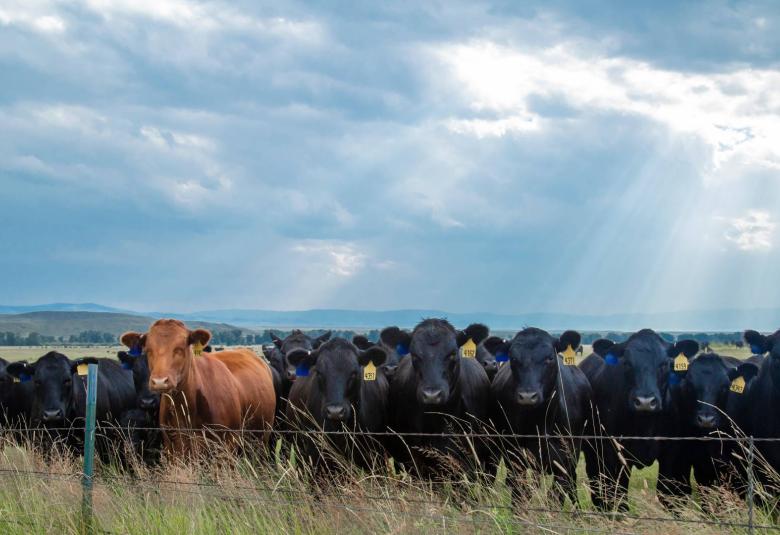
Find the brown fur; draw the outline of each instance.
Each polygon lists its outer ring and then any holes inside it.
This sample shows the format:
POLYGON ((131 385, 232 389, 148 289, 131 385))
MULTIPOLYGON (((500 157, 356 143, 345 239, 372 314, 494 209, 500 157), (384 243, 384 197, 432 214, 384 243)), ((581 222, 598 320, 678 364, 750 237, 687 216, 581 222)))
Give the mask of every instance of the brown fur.
POLYGON ((128 348, 141 343, 146 351, 150 370, 150 388, 155 388, 152 378, 169 378, 169 390, 162 395, 160 410, 160 424, 164 431, 166 449, 171 453, 186 453, 198 448, 190 433, 180 433, 175 430, 208 428, 220 440, 232 440, 236 434, 219 432, 219 428, 228 429, 263 430, 262 437, 267 443, 273 423, 275 407, 275 395, 270 367, 251 350, 244 348, 194 356, 191 344, 199 342, 205 346, 212 335, 201 328, 190 332, 179 320, 157 320, 146 334, 126 333, 120 339, 128 348))

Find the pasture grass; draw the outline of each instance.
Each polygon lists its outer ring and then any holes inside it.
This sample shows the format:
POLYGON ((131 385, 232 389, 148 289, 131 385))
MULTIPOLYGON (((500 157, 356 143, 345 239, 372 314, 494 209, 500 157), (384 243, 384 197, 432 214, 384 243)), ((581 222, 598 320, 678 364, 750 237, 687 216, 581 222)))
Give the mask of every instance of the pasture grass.
MULTIPOLYGON (((529 494, 523 503, 513 505, 506 482, 507 472, 502 463, 497 478, 460 476, 455 480, 437 483, 421 481, 385 463, 369 472, 340 461, 338 470, 316 477, 309 466, 280 446, 261 456, 237 455, 222 446, 211 444, 196 460, 165 460, 160 466, 150 467, 133 460, 127 468, 98 462, 93 496, 95 533, 165 534, 170 533, 394 533, 570 533, 593 532, 624 533, 744 533, 745 528, 708 525, 701 521, 746 522, 746 504, 728 491, 717 489, 707 494, 704 508, 693 499, 683 499, 674 513, 661 506, 654 495, 657 465, 633 473, 629 492, 630 508, 628 515, 602 515, 591 508, 582 461, 578 468, 580 511, 567 502, 562 506, 549 495, 551 480, 528 470, 524 476, 529 494)), ((81 459, 58 448, 42 451, 28 445, 20 446, 5 437, 0 445, 0 530, 4 533, 86 533, 81 514, 81 459)), ((755 521, 760 524, 772 523, 769 516, 758 510, 755 521)))

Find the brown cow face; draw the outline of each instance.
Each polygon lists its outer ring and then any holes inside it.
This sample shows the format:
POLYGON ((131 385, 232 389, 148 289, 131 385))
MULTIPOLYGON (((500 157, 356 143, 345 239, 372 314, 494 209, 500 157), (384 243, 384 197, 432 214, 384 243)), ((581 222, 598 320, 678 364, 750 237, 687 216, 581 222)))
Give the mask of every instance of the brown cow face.
POLYGON ((182 382, 188 374, 194 357, 192 347, 195 343, 206 347, 212 335, 207 331, 202 329, 190 331, 180 322, 176 320, 159 320, 153 324, 144 336, 137 333, 126 333, 121 338, 122 342, 129 347, 140 345, 146 353, 149 369, 149 388, 154 392, 163 393, 178 390, 182 382))

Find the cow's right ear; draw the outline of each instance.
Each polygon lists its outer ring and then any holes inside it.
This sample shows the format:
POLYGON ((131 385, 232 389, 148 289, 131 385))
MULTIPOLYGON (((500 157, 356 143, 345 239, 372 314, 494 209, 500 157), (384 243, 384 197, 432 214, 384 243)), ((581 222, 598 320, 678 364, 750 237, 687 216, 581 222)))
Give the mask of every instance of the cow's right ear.
POLYGON ((772 349, 772 343, 769 337, 765 336, 754 330, 745 330, 744 337, 745 340, 750 346, 752 354, 759 354, 763 355, 772 349))
POLYGON ((289 364, 296 367, 296 369, 306 368, 307 369, 315 365, 318 357, 318 351, 310 351, 303 349, 294 349, 285 356, 289 364))
POLYGON ((386 349, 381 345, 377 344, 371 346, 365 350, 360 351, 358 357, 358 362, 361 366, 365 366, 371 361, 376 367, 383 365, 387 358, 387 354, 386 349))
POLYGON ((274 345, 279 349, 281 349, 283 344, 283 340, 273 333, 271 331, 270 336, 270 337, 274 345))
POLYGON ((331 331, 327 331, 312 341, 312 346, 315 350, 316 349, 324 343, 328 341, 330 338, 332 333, 331 331))
POLYGON ((505 340, 497 336, 491 336, 484 340, 482 345, 486 350, 494 356, 502 350, 502 349, 507 350, 508 348, 508 342, 505 340))
POLYGON ((357 348, 361 350, 365 350, 372 346, 371 342, 370 342, 366 336, 362 335, 357 335, 352 338, 352 342, 357 348))
POLYGON ((5 372, 17 379, 21 382, 25 382, 31 379, 35 372, 35 364, 30 364, 24 361, 17 361, 19 362, 14 362, 8 365, 5 372))
POLYGON ((402 356, 408 354, 411 343, 411 334, 407 331, 395 326, 384 328, 380 333, 380 339, 382 343, 388 347, 395 349, 396 353, 402 356))
POLYGON ((99 360, 95 357, 82 357, 71 361, 71 373, 74 374, 78 373, 79 366, 93 364, 98 364, 99 360))
POLYGON ((120 336, 120 342, 127 347, 131 349, 136 349, 142 350, 145 344, 146 340, 146 335, 141 333, 135 332, 126 332, 120 336))
POLYGON ((601 357, 605 357, 609 352, 609 350, 616 344, 612 341, 607 339, 599 339, 594 341, 592 345, 593 352, 601 357))
POLYGON ((122 365, 123 369, 132 369, 137 357, 131 355, 125 351, 118 351, 117 356, 122 365))
POLYGON ((732 381, 738 377, 743 377, 745 381, 745 384, 749 383, 752 379, 756 377, 759 371, 759 367, 750 362, 741 363, 737 368, 729 369, 727 373, 730 381, 732 381))

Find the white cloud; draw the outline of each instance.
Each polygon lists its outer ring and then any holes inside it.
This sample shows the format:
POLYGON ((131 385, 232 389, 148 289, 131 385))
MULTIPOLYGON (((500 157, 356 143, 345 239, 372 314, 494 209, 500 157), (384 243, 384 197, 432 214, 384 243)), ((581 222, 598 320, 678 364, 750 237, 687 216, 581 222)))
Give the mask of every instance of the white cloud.
POLYGON ((60 16, 53 14, 54 8, 46 2, 27 1, 21 2, 12 2, 0 7, 0 26, 20 26, 28 28, 40 33, 49 34, 57 34, 66 31, 66 23, 60 16))
POLYGON ((362 270, 366 263, 367 257, 364 253, 360 252, 354 244, 337 242, 325 240, 309 240, 292 246, 292 251, 305 255, 317 263, 323 264, 329 274, 345 278, 352 277, 362 270))
POLYGON ((719 218, 727 223, 728 227, 724 233, 724 237, 728 242, 732 243, 739 249, 743 251, 770 251, 773 247, 773 238, 776 225, 768 212, 757 210, 751 210, 744 217, 724 218, 719 218))
POLYGON ((481 112, 489 113, 491 118, 478 120, 452 117, 444 122, 452 131, 472 134, 478 137, 504 135, 510 132, 537 130, 543 118, 532 106, 532 96, 562 100, 566 105, 581 112, 602 111, 646 117, 664 125, 674 132, 696 135, 711 147, 713 169, 737 157, 746 163, 771 168, 780 168, 780 148, 775 141, 780 135, 780 94, 774 89, 780 85, 780 70, 744 68, 716 74, 697 74, 660 69, 643 62, 623 57, 589 56, 577 49, 565 45, 539 50, 530 50, 500 46, 491 42, 475 41, 465 44, 449 44, 434 48, 434 55, 450 75, 434 83, 439 92, 455 91, 470 109, 470 115, 481 112))

